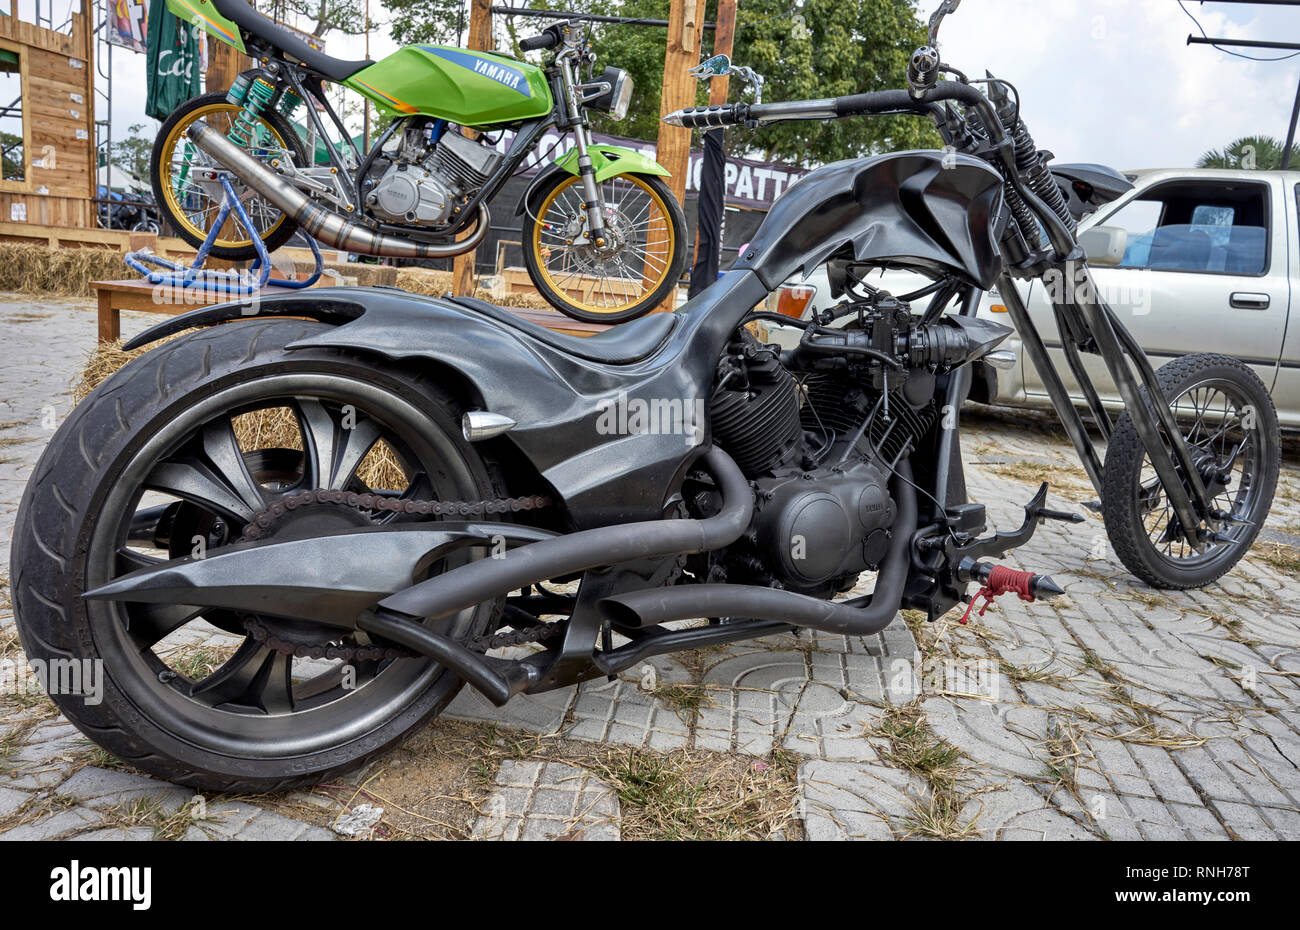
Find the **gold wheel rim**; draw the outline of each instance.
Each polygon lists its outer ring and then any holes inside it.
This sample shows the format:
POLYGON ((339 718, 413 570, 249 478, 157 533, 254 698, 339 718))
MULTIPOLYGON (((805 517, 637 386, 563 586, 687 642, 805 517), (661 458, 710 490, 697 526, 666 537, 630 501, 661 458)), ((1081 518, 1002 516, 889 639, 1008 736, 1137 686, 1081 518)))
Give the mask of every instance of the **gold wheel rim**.
POLYGON ((599 263, 605 271, 612 262, 620 273, 617 278, 595 272, 566 245, 564 227, 550 221, 551 211, 560 203, 560 216, 577 214, 583 201, 580 177, 571 176, 551 191, 538 208, 530 245, 541 276, 549 288, 577 309, 594 314, 615 314, 629 310, 656 291, 670 275, 676 242, 670 211, 662 197, 641 177, 634 175, 618 175, 601 182, 602 194, 608 209, 623 215, 614 221, 623 223, 629 240, 612 259, 599 263), (645 201, 623 213, 626 196, 634 192, 645 201), (619 184, 630 189, 623 195, 619 184))
MULTIPOLYGON (((241 107, 228 103, 213 103, 196 109, 175 125, 165 139, 162 162, 167 166, 168 175, 164 180, 163 193, 171 218, 200 240, 205 240, 209 231, 192 220, 193 211, 183 207, 178 199, 175 178, 176 166, 174 161, 177 142, 183 141, 189 148, 194 148, 184 133, 195 121, 223 113, 232 117, 240 111, 241 107)), ((253 245, 252 238, 235 239, 219 236, 213 242, 214 247, 245 248, 253 245)), ((256 122, 259 129, 269 134, 277 146, 285 150, 289 148, 282 136, 268 123, 260 119, 256 122)), ((285 221, 285 215, 277 210, 278 218, 261 233, 262 240, 266 242, 285 221)), ((227 228, 238 229, 242 228, 233 218, 227 220, 227 228)), ((209 214, 214 218, 219 205, 214 202, 209 214)), ((236 193, 240 192, 241 185, 235 184, 236 193)), ((204 208, 203 213, 208 214, 210 209, 204 208)), ((250 214, 255 224, 257 219, 250 214)), ((244 203, 246 211, 250 207, 244 203)))

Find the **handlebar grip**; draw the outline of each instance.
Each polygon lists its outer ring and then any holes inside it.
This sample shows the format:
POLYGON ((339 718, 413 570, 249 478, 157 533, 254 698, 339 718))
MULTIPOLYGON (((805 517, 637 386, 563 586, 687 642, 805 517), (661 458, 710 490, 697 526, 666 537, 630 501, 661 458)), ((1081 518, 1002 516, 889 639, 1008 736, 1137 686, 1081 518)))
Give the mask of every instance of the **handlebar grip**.
POLYGON ((525 52, 543 49, 550 49, 555 47, 559 42, 560 37, 557 32, 549 30, 537 35, 520 40, 519 46, 521 50, 525 52))
POLYGON ((748 107, 744 102, 714 106, 685 108, 666 115, 663 119, 667 124, 694 129, 699 128, 703 129, 742 124, 748 119, 748 107))

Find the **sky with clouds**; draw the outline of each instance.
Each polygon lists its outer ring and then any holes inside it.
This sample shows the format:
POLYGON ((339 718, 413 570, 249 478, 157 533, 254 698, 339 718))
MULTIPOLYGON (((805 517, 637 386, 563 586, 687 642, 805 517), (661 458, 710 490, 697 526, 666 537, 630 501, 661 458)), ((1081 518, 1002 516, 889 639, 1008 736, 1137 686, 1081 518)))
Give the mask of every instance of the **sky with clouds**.
MULTIPOLYGON (((1241 136, 1260 133, 1284 138, 1300 74, 1300 57, 1270 62, 1245 61, 1208 46, 1186 44, 1187 35, 1198 31, 1176 0, 964 0, 959 10, 946 20, 939 37, 944 59, 973 77, 986 69, 1015 83, 1024 95, 1022 113, 1039 146, 1055 152, 1059 160, 1100 162, 1122 169, 1190 166, 1207 149, 1220 147, 1241 136)), ((1184 5, 1211 36, 1300 42, 1300 7, 1185 1, 1184 5)), ((119 137, 132 122, 155 126, 144 117, 144 56, 114 50, 114 125, 119 137)), ((345 58, 363 58, 364 39, 335 34, 328 38, 327 52, 345 58)), ((381 28, 371 35, 371 56, 377 58, 395 49, 381 28)), ((939 0, 919 0, 918 9, 925 20, 939 0)), ((1288 54, 1265 50, 1240 50, 1261 58, 1288 54)), ((372 15, 381 19, 380 0, 373 0, 372 15)))

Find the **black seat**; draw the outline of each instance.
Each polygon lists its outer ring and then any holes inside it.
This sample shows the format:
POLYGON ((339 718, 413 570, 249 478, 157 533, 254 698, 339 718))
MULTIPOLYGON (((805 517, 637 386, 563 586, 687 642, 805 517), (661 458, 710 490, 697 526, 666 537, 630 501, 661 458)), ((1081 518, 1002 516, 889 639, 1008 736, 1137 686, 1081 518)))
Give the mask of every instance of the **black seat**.
POLYGON ((281 51, 290 58, 301 63, 333 81, 342 81, 375 62, 370 60, 349 61, 335 58, 313 48, 296 34, 286 29, 259 13, 244 0, 211 0, 212 4, 221 15, 234 22, 246 32, 261 39, 281 51))
POLYGON ((588 337, 578 337, 557 332, 523 319, 486 301, 477 298, 449 296, 445 299, 498 320, 570 355, 590 361, 614 365, 631 364, 645 359, 662 346, 676 325, 677 315, 673 313, 652 313, 588 337))

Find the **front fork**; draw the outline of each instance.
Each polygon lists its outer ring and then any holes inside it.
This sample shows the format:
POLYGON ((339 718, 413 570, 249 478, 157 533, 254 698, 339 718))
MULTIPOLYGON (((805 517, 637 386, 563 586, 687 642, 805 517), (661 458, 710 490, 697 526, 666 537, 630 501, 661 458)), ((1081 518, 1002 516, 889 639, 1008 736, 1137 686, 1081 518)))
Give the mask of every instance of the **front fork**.
MULTIPOLYGON (((1151 364, 1135 339, 1102 298, 1085 263, 1070 260, 1052 263, 1041 280, 1048 289, 1067 363, 1081 387, 1086 402, 1105 440, 1111 435, 1111 421, 1078 355, 1083 350, 1102 357, 1174 510, 1182 536, 1199 553, 1211 540, 1218 522, 1203 481, 1173 413, 1164 399, 1151 364), (1152 405, 1142 402, 1140 387, 1145 386, 1152 405)), ((1049 396, 1098 494, 1102 495, 1102 465, 1098 452, 1045 346, 1010 275, 1000 277, 997 289, 1022 339, 1024 350, 1039 373, 1049 396)))
POLYGON ((606 239, 605 220, 605 207, 599 187, 594 177, 594 167, 589 153, 590 137, 577 90, 578 80, 575 64, 570 58, 560 62, 569 121, 573 128, 578 156, 579 176, 583 191, 583 205, 588 225, 588 238, 596 248, 604 248, 606 239))

